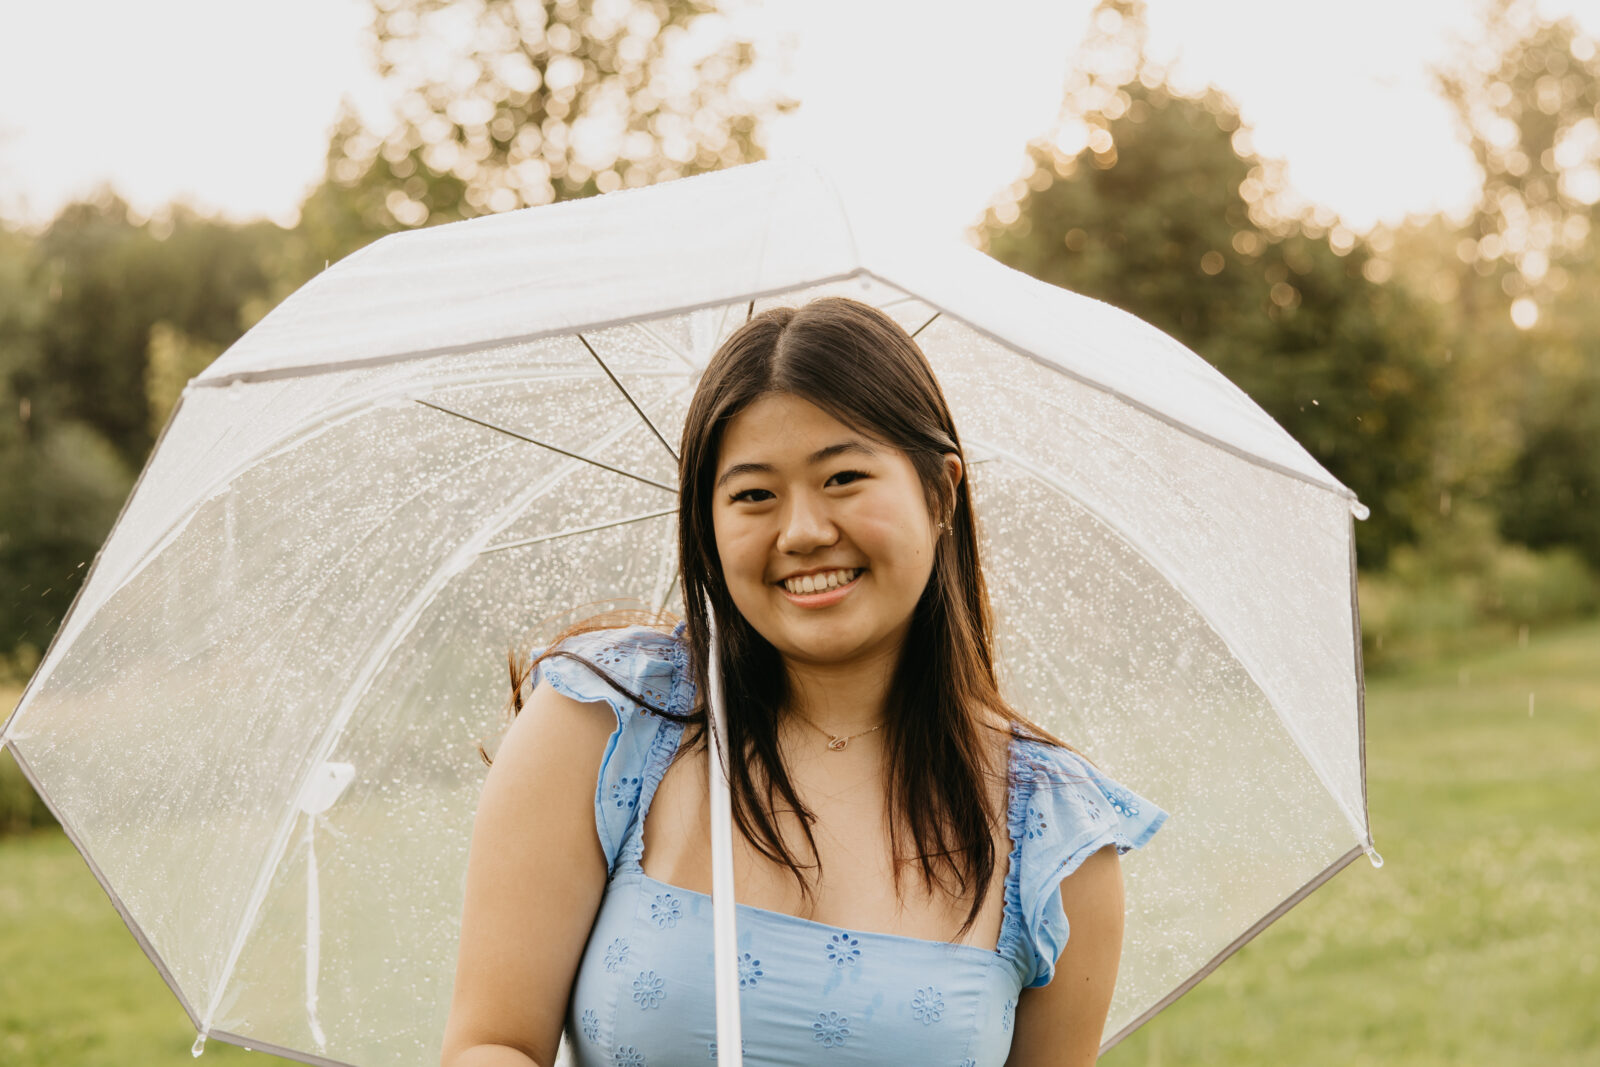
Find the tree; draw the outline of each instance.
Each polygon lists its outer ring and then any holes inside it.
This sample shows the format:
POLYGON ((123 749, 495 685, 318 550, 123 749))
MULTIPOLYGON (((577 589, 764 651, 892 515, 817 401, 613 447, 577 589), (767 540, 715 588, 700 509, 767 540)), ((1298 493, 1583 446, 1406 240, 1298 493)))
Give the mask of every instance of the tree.
POLYGON ((373 30, 379 72, 398 95, 394 128, 380 135, 366 129, 351 112, 343 116, 330 142, 326 179, 302 207, 308 233, 321 237, 308 251, 317 266, 389 231, 637 186, 761 158, 761 122, 793 103, 757 85, 753 44, 736 36, 712 0, 375 0, 373 30))
POLYGON ((106 437, 128 467, 140 467, 161 425, 152 423, 147 386, 149 348, 153 329, 165 322, 217 354, 246 329, 245 311, 254 297, 270 288, 272 250, 284 241, 284 231, 269 222, 235 225, 206 219, 180 207, 155 220, 136 221, 122 200, 107 195, 66 206, 30 249, 30 282, 46 295, 46 308, 33 328, 38 358, 19 385, 31 396, 35 418, 45 423, 57 418, 84 423, 106 437))
POLYGON ((104 437, 82 422, 59 417, 36 389, 41 375, 39 333, 50 311, 50 292, 41 285, 33 263, 34 239, 0 227, 0 677, 28 674, 53 633, 84 574, 84 563, 92 558, 132 481, 123 462, 104 437))
POLYGON ((1493 0, 1485 5, 1478 32, 1435 74, 1485 178, 1475 213, 1456 239, 1455 258, 1462 298, 1461 371, 1456 408, 1474 435, 1481 491, 1498 512, 1500 534, 1534 548, 1571 547, 1600 567, 1600 523, 1594 519, 1600 486, 1600 311, 1593 299, 1600 286, 1600 264, 1592 237, 1600 204, 1600 45, 1569 18, 1545 19, 1531 0, 1493 0))
POLYGON ((1143 4, 1127 0, 1107 0, 1096 9, 1093 33, 1066 93, 1061 119, 1050 135, 1029 146, 1023 174, 978 230, 979 244, 1001 261, 1047 281, 1116 304, 1179 338, 1239 385, 1329 469, 1372 506, 1372 518, 1356 528, 1363 563, 1380 567, 1392 547, 1416 537, 1418 515, 1436 499, 1430 462, 1443 349, 1431 311, 1399 286, 1384 284, 1367 247, 1328 215, 1291 214, 1278 168, 1254 155, 1234 105, 1214 90, 1193 98, 1177 94, 1143 58, 1143 4))
POLYGON ((1461 259, 1483 276, 1493 277, 1513 300, 1513 320, 1526 329, 1538 319, 1538 307, 1568 285, 1560 259, 1585 247, 1600 198, 1600 49, 1571 18, 1547 20, 1540 16, 1536 0, 1490 0, 1484 8, 1477 40, 1464 42, 1455 57, 1434 73, 1441 91, 1453 108, 1483 176, 1482 194, 1467 233, 1462 238, 1461 259))

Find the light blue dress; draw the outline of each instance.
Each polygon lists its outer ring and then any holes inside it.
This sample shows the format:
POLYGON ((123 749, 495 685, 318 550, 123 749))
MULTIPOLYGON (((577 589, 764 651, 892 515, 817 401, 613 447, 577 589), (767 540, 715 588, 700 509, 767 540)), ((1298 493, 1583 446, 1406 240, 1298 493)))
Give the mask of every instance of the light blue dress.
MULTIPOLYGON (((1148 842, 1168 813, 1110 779, 1071 752, 1018 736, 1010 743, 1009 829, 1013 844, 1005 883, 1002 927, 997 950, 842 928, 741 904, 737 908, 739 982, 746 1064, 901 1064, 1000 1067, 1007 1058, 1019 992, 1049 982, 1069 933, 1058 884, 1092 853, 1109 844, 1123 854, 1148 842)), ((605 748, 595 799, 597 832, 611 873, 578 971, 567 1016, 567 1039, 579 1067, 677 1067, 716 1060, 711 897, 650 878, 641 868, 643 823, 653 796, 685 730, 680 723, 646 712, 573 660, 557 657, 540 663, 538 678, 572 699, 609 703, 619 721, 605 748)), ((592 632, 568 640, 561 647, 593 661, 640 697, 676 713, 691 711, 695 696, 681 624, 672 636, 642 627, 592 632)))

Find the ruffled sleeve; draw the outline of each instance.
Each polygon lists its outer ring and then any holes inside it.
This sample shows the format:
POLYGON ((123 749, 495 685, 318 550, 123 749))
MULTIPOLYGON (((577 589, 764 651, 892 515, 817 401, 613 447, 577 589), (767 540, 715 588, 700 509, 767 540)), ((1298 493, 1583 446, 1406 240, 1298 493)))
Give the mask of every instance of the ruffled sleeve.
POLYGON ((1100 848, 1114 844, 1119 855, 1145 845, 1168 818, 1168 812, 1112 779, 1074 752, 1027 739, 1018 739, 1014 773, 1016 777, 1009 814, 1020 874, 1014 886, 1023 940, 1034 960, 1025 985, 1035 987, 1048 984, 1068 940, 1069 929, 1059 893, 1060 882, 1100 848))
POLYGON ((574 700, 609 704, 618 722, 604 749, 595 792, 596 828, 609 870, 615 871, 620 851, 635 818, 653 748, 681 729, 679 723, 655 714, 608 683, 589 664, 607 673, 623 688, 652 705, 677 714, 685 714, 693 685, 688 680, 682 623, 671 636, 643 626, 593 631, 568 638, 555 647, 589 662, 585 663, 566 656, 553 656, 539 663, 534 684, 546 684, 574 700))

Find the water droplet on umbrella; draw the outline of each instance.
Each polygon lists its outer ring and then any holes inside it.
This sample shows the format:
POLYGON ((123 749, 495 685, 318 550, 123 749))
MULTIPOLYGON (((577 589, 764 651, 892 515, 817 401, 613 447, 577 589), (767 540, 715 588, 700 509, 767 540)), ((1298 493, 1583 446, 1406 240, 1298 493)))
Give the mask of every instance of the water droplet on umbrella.
POLYGON ((197 1035, 197 1037, 191 1048, 191 1053, 193 1057, 197 1058, 202 1055, 206 1041, 206 1034, 202 1032, 197 1035))

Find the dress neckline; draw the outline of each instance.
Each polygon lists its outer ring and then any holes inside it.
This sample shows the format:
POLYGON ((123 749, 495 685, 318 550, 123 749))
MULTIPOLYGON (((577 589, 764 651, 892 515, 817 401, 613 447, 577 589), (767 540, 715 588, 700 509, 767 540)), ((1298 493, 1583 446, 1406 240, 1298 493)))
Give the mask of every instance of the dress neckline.
MULTIPOLYGON (((1007 743, 1007 832, 1011 847, 1007 855, 1007 867, 1001 890, 1003 897, 1002 919, 997 944, 994 948, 828 924, 775 910, 735 901, 735 909, 773 921, 811 927, 825 933, 872 938, 981 956, 988 962, 1009 958, 1019 936, 1021 920, 1020 895, 1020 864, 1021 842, 1024 832, 1021 812, 1025 806, 1018 803, 1018 748, 1021 736, 1013 732, 1007 743)), ((665 719, 659 729, 674 731, 672 744, 652 746, 644 771, 638 811, 624 843, 620 866, 640 879, 667 891, 711 903, 711 895, 669 883, 646 873, 642 867, 644 823, 665 769, 682 742, 683 724, 665 719)))

